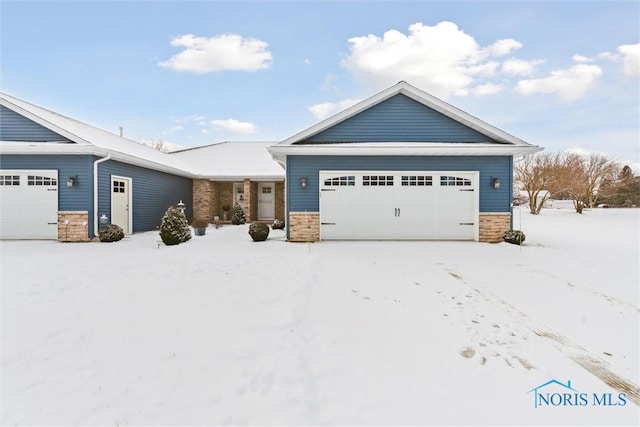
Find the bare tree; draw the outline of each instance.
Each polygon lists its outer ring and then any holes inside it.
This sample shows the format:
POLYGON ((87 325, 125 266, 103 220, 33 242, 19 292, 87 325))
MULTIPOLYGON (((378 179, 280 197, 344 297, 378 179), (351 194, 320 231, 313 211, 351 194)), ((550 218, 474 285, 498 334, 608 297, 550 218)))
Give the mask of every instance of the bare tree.
POLYGON ((144 139, 142 140, 138 140, 137 142, 150 147, 158 151, 165 153, 169 152, 169 148, 167 145, 166 141, 162 140, 144 139))
POLYGON ((557 186, 559 179, 558 170, 559 154, 537 153, 533 155, 527 156, 514 164, 514 179, 527 194, 529 199, 529 209, 531 214, 539 214, 542 207, 551 194, 551 189, 557 186))
POLYGON ((572 198, 576 212, 581 213, 585 207, 594 208, 600 194, 601 185, 609 180, 615 179, 619 169, 619 165, 603 154, 594 153, 587 155, 580 155, 575 153, 571 153, 565 156, 564 167, 564 189, 572 198))

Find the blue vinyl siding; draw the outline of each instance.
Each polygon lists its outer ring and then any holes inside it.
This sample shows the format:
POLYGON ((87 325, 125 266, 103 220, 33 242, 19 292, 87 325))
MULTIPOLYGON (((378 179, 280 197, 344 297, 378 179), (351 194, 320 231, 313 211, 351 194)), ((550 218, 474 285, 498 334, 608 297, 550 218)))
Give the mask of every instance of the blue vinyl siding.
POLYGON ((341 142, 462 142, 481 143, 494 142, 491 138, 460 123, 404 95, 398 94, 324 131, 317 134, 298 144, 341 142))
POLYGON ((115 161, 107 161, 99 165, 99 187, 98 214, 105 213, 111 218, 111 176, 115 175, 132 179, 133 212, 133 232, 154 230, 160 225, 162 217, 169 206, 175 206, 181 199, 186 206, 186 214, 189 219, 192 215, 192 208, 193 192, 191 179, 177 176, 115 161))
POLYGON ((287 192, 287 208, 289 212, 319 212, 319 171, 326 170, 417 171, 479 171, 479 188, 480 212, 511 212, 512 164, 512 156, 288 156, 286 172, 287 192), (501 182, 500 188, 495 190, 492 186, 493 177, 499 178, 501 182), (299 184, 301 177, 307 177, 307 187, 303 189, 299 184))
POLYGON ((58 134, 11 110, 3 106, 0 106, 0 141, 13 141, 36 142, 71 142, 70 140, 58 134))

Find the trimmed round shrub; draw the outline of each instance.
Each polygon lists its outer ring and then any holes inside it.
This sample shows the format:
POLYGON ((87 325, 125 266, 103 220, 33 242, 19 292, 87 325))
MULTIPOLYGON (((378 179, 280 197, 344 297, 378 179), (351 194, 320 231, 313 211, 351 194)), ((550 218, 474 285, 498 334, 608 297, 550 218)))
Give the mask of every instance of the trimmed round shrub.
POLYGON ((243 209, 241 205, 237 204, 236 204, 233 209, 232 217, 231 220, 232 224, 236 225, 245 224, 246 222, 246 217, 243 209))
POLYGON ((253 240, 257 242, 266 240, 269 234, 269 225, 262 223, 252 223, 249 227, 249 233, 253 240))
POLYGON ((285 223, 284 221, 279 219, 275 219, 271 227, 271 228, 275 230, 278 229, 284 229, 285 227, 285 223))
POLYGON ((509 230, 505 232, 504 232, 502 238, 503 236, 504 241, 513 244, 521 245, 525 240, 525 235, 522 231, 518 230, 509 230))
POLYGON ((163 242, 167 245, 176 245, 180 243, 185 242, 191 239, 191 233, 188 221, 185 215, 181 210, 172 206, 167 209, 164 215, 160 227, 160 236, 163 242))
POLYGON ((115 224, 110 224, 99 229, 98 234, 99 240, 102 242, 113 242, 118 241, 124 238, 124 233, 123 229, 119 226, 115 224))

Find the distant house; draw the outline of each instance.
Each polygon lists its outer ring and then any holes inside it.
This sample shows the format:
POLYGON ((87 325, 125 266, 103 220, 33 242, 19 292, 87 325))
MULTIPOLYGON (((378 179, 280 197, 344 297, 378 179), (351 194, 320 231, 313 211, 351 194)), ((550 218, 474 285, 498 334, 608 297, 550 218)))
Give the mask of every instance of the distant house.
POLYGON ((179 159, 114 134, 5 94, 0 94, 0 239, 56 239, 73 241, 86 240, 96 235, 100 223, 112 223, 121 226, 126 233, 156 229, 167 206, 178 204, 181 200, 187 206, 187 214, 191 215, 193 187, 191 168, 179 159))
POLYGON ((269 148, 272 156, 286 168, 286 211, 289 240, 294 241, 344 239, 418 239, 500 241, 502 233, 512 226, 511 208, 513 185, 513 157, 537 152, 542 148, 527 143, 405 82, 399 83, 269 148))
POLYGON ((217 216, 221 220, 230 219, 231 210, 236 203, 243 207, 248 221, 262 221, 278 219, 284 219, 284 170, 272 159, 266 148, 275 142, 223 142, 174 152, 170 155, 188 164, 195 173, 193 203, 194 217, 211 220, 217 216))

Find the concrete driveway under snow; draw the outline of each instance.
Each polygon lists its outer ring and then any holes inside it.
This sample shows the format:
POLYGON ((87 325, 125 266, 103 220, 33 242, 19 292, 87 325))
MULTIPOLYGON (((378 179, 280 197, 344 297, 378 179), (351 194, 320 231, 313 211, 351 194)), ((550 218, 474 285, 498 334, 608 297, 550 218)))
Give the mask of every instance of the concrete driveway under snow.
POLYGON ((286 243, 282 231, 273 231, 265 243, 252 243, 245 226, 209 227, 207 234, 175 247, 163 246, 156 232, 136 234, 116 243, 67 244, 41 241, 6 241, 1 243, 2 315, 2 425, 87 425, 403 425, 450 424, 485 425, 619 425, 639 423, 639 290, 639 210, 605 209, 577 214, 567 210, 546 210, 536 217, 516 210, 514 225, 528 236, 524 246, 467 242, 326 242, 302 244, 286 243))

